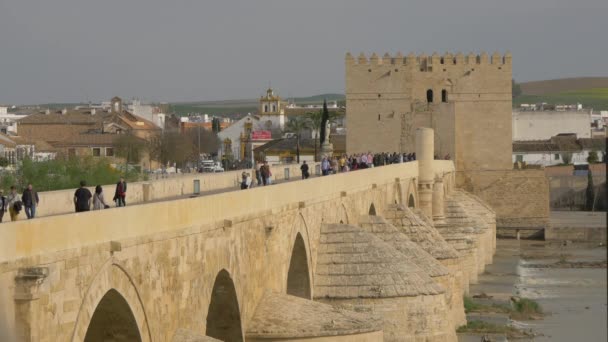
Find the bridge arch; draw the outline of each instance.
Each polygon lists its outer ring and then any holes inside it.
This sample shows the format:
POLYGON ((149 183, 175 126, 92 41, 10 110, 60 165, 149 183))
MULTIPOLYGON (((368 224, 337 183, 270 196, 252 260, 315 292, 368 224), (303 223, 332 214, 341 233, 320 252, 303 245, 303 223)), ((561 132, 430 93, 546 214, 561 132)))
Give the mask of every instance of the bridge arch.
POLYGON ((415 181, 412 180, 409 185, 408 187, 407 196, 407 207, 412 208, 416 208, 418 203, 417 198, 416 185, 415 181))
POLYGON ((287 278, 287 294, 296 296, 307 299, 311 299, 311 292, 310 273, 308 262, 308 255, 304 241, 301 234, 298 231, 293 245, 289 268, 287 278))
POLYGON ((113 334, 120 334, 125 333, 130 336, 138 335, 139 341, 146 342, 151 341, 151 337, 148 320, 138 291, 132 279, 126 270, 119 264, 115 260, 111 259, 103 265, 101 269, 93 279, 82 301, 76 320, 72 341, 96 341, 101 340, 95 338, 102 330, 113 334), (117 321, 116 317, 123 318, 117 321), (107 323, 110 318, 111 325, 107 323))
POLYGON ((110 338, 117 341, 142 341, 136 320, 127 302, 121 294, 114 289, 110 289, 101 299, 93 314, 84 339, 85 342, 103 342, 110 338))
POLYGON ((234 283, 229 273, 223 268, 215 278, 208 311, 207 316, 206 335, 224 341, 239 342, 243 341, 242 327, 240 313, 239 304, 234 283))
POLYGON ((371 204, 368 211, 368 215, 372 216, 376 216, 377 214, 376 209, 374 203, 371 203, 371 204))

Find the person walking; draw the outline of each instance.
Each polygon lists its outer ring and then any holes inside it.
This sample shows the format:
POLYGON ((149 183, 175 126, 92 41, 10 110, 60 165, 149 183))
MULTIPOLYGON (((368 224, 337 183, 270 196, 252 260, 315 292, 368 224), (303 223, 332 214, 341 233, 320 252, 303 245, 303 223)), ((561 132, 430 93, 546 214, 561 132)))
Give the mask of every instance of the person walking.
POLYGON ((270 181, 271 173, 270 168, 267 162, 265 160, 263 164, 260 168, 260 172, 264 186, 266 185, 270 185, 270 181))
POLYGON ((248 188, 247 181, 247 174, 246 172, 242 172, 241 179, 242 177, 240 186, 241 190, 246 189, 248 188))
POLYGON ((92 195, 90 191, 86 187, 86 183, 84 180, 80 182, 80 187, 76 191, 74 195, 74 199, 75 209, 76 212, 80 212, 89 211, 90 209, 92 195))
POLYGON ((261 174, 261 170, 262 164, 258 161, 257 163, 256 161, 255 171, 255 175, 257 184, 255 185, 259 186, 263 185, 262 177, 261 174))
POLYGON ((97 210, 109 208, 110 207, 105 201, 102 187, 101 185, 97 185, 95 189, 95 193, 93 195, 93 210, 97 210))
POLYGON ((9 195, 7 197, 8 209, 11 219, 11 221, 17 221, 18 219, 19 212, 21 211, 22 205, 21 197, 18 194, 15 186, 11 186, 9 195))
POLYGON ((126 206, 126 200, 127 184, 123 177, 121 177, 119 182, 117 183, 116 188, 115 194, 113 199, 116 203, 117 207, 122 207, 126 206))
POLYGON ((325 176, 329 174, 330 167, 330 163, 327 157, 325 156, 324 156, 321 163, 322 175, 325 176))
POLYGON ((303 162, 300 168, 302 176, 302 179, 308 179, 309 177, 309 167, 305 160, 303 162))
POLYGON ((4 214, 7 210, 7 206, 8 206, 6 197, 4 195, 4 190, 2 189, 0 189, 0 223, 2 223, 2 221, 4 214))
POLYGON ((39 203, 39 198, 37 192, 33 190, 31 182, 24 191, 22 195, 22 199, 23 205, 25 209, 25 212, 27 219, 31 219, 35 218, 36 210, 39 203))

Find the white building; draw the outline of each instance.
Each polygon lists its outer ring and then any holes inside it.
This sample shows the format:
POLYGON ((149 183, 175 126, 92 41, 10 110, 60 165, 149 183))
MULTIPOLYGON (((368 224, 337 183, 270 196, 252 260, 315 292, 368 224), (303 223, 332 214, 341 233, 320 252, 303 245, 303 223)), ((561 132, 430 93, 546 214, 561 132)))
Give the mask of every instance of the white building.
POLYGON ((141 101, 137 100, 133 100, 131 104, 128 105, 128 111, 137 116, 142 117, 154 123, 158 128, 165 129, 165 124, 166 114, 161 112, 163 111, 159 107, 151 105, 147 105, 141 104, 141 101))
POLYGON ((587 158, 591 151, 595 151, 600 162, 602 158, 602 151, 606 152, 605 138, 585 138, 577 139, 576 135, 569 134, 564 135, 555 136, 548 140, 524 141, 513 141, 513 149, 512 162, 523 162, 529 165, 551 166, 565 163, 564 157, 569 158, 568 164, 587 164, 587 158))
POLYGON ((514 111, 512 114, 512 129, 513 141, 546 140, 559 134, 573 133, 580 138, 591 138, 591 113, 584 111, 514 111))
POLYGON ((4 106, 0 106, 0 132, 7 134, 17 134, 17 121, 25 117, 29 114, 21 113, 8 113, 8 107, 4 106))

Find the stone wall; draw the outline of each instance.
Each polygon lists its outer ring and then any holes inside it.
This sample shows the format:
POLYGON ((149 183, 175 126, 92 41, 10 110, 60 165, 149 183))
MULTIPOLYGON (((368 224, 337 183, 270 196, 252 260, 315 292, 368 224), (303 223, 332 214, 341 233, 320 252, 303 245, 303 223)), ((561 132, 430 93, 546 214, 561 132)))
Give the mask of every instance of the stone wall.
POLYGON ((496 228, 546 228, 549 224, 549 183, 543 170, 506 170, 504 171, 478 171, 456 172, 457 184, 466 191, 476 195, 492 207, 496 214, 496 228))

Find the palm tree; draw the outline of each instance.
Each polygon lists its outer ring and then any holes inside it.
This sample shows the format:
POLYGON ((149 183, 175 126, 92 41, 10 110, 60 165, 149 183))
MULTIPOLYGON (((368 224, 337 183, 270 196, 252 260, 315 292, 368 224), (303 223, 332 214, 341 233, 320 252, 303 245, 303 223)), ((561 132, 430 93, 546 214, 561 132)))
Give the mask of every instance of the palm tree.
MULTIPOLYGON (((321 143, 321 139, 325 138, 320 135, 323 119, 323 110, 319 110, 318 112, 309 112, 305 114, 309 123, 309 128, 313 130, 315 135, 313 138, 314 140, 314 147, 315 153, 314 160, 317 161, 317 142, 321 143)), ((332 112, 327 111, 327 120, 330 124, 332 123, 336 123, 337 119, 337 113, 332 111, 332 112)))
POLYGON ((309 122, 305 117, 301 116, 296 116, 291 118, 290 118, 285 127, 285 132, 295 133, 294 134, 296 137, 296 151, 297 163, 300 163, 300 138, 302 131, 309 128, 309 122))

